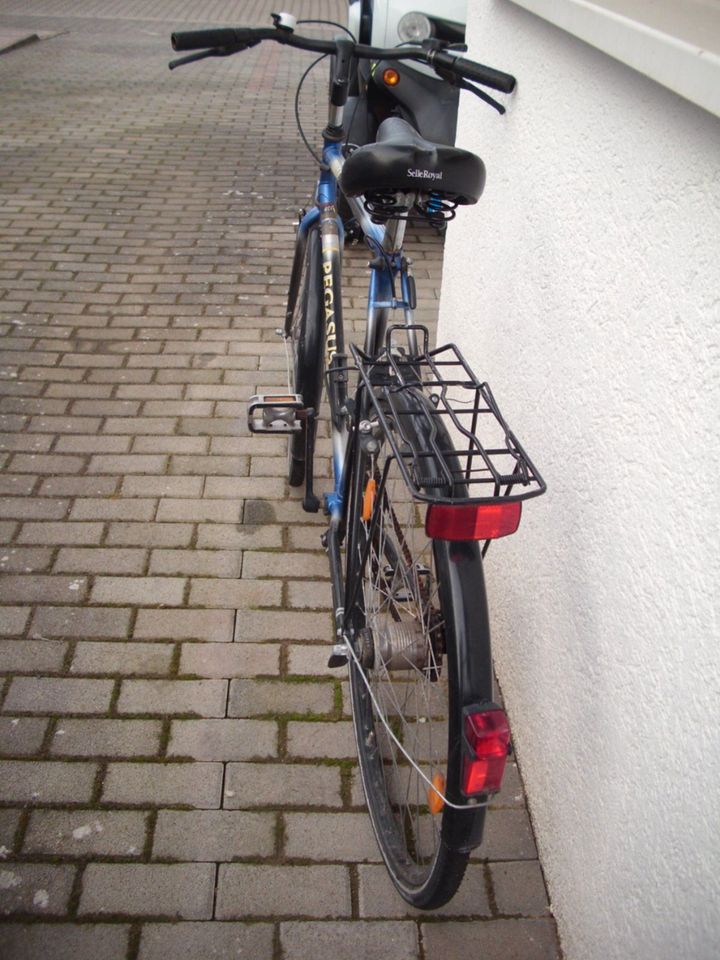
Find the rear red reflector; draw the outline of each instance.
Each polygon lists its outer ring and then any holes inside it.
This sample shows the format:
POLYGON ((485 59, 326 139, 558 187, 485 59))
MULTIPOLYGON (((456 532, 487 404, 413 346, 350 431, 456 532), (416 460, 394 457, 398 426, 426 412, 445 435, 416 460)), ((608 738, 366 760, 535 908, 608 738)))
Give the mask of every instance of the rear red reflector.
POLYGON ((454 541, 463 540, 483 540, 499 538, 514 533, 520 524, 522 501, 510 501, 506 503, 470 504, 432 504, 428 507, 425 526, 426 532, 430 538, 454 541))
POLYGON ((465 719, 464 729, 466 744, 468 748, 463 758, 462 781, 462 792, 468 796, 480 793, 495 793, 500 790, 510 741, 510 733, 506 715, 501 709, 495 709, 468 714, 465 719))

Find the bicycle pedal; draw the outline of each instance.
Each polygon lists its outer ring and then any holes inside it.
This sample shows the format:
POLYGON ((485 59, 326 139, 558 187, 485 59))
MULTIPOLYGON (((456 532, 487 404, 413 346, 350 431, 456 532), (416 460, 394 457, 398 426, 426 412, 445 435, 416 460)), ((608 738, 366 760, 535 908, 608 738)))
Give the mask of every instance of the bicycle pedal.
POLYGON ((302 397, 296 394, 258 394, 250 398, 248 409, 248 428, 253 433, 281 433, 285 434, 299 432, 302 427, 300 414, 306 409, 302 397))
POLYGON ((328 661, 328 667, 333 668, 347 666, 348 658, 346 647, 344 643, 334 645, 328 661))

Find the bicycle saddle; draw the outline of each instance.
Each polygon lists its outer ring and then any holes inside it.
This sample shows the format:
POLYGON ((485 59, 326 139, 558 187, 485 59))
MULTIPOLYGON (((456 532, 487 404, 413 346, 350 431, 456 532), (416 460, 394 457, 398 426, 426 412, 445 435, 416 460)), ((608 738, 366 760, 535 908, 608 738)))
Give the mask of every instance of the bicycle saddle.
POLYGON ((397 117, 389 117, 380 124, 375 143, 359 147, 346 159, 339 182, 344 193, 351 197, 387 190, 400 191, 419 190, 423 192, 435 191, 449 197, 459 204, 475 204, 482 194, 485 183, 485 166, 481 159, 468 151, 426 140, 406 121, 397 117))

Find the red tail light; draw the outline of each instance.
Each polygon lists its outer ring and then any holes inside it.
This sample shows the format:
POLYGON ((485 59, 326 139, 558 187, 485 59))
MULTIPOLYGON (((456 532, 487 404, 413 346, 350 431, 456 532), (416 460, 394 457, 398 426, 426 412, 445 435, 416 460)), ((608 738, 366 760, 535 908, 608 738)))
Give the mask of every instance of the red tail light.
POLYGON ((509 746, 510 734, 507 718, 504 712, 499 707, 469 714, 465 718, 464 730, 466 742, 468 748, 463 759, 462 782, 462 792, 468 796, 480 793, 495 793, 500 790, 509 746))
POLYGON ((470 504, 432 504, 428 507, 425 526, 426 532, 430 538, 454 541, 463 540, 483 540, 499 538, 514 533, 520 524, 522 501, 510 501, 506 503, 470 504))

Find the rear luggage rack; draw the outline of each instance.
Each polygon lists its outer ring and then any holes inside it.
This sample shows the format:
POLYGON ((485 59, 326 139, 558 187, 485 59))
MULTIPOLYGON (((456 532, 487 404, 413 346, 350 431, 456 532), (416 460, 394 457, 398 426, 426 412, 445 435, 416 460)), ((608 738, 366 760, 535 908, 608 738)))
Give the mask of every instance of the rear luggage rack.
POLYGON ((488 384, 479 382, 456 346, 452 343, 429 351, 429 334, 426 326, 395 325, 388 327, 385 351, 374 361, 354 346, 350 347, 361 378, 372 400, 373 413, 378 418, 411 493, 416 499, 433 503, 520 501, 541 495, 546 489, 546 484, 501 414, 488 384), (397 346, 398 335, 410 330, 422 334, 422 351, 414 357, 397 346), (452 441, 450 448, 444 431, 438 429, 438 422, 443 424, 452 441))

